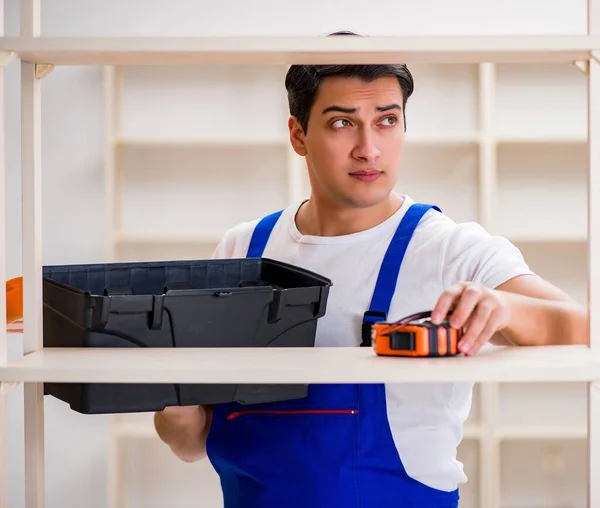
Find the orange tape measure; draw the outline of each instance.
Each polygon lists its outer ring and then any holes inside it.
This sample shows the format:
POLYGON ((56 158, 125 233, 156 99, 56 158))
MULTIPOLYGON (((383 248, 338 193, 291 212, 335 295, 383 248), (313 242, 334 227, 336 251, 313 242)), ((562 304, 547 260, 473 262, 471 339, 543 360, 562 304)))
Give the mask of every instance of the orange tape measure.
POLYGON ((421 312, 406 317, 393 323, 380 322, 372 324, 372 343, 376 355, 389 356, 422 357, 440 357, 459 355, 458 344, 463 335, 462 329, 452 328, 447 320, 439 324, 432 324, 431 319, 431 312, 421 312))

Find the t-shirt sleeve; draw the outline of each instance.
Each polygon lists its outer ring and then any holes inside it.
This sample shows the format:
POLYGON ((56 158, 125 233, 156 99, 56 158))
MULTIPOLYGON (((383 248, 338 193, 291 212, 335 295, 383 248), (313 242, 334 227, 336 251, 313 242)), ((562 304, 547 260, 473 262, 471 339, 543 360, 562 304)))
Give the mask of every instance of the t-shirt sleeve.
POLYGON ((468 281, 480 283, 490 288, 494 288, 514 277, 522 275, 530 275, 534 273, 528 265, 519 249, 506 238, 492 235, 477 223, 471 222, 456 225, 448 237, 443 258, 442 275, 444 289, 453 284, 460 282, 468 281))
POLYGON ((241 223, 226 231, 219 242, 213 253, 213 259, 219 259, 240 258, 245 257, 247 251, 251 236, 257 221, 246 222, 241 223))
POLYGON ((231 258, 233 253, 233 247, 234 245, 230 231, 226 231, 220 240, 215 249, 212 256, 213 259, 224 259, 231 258))

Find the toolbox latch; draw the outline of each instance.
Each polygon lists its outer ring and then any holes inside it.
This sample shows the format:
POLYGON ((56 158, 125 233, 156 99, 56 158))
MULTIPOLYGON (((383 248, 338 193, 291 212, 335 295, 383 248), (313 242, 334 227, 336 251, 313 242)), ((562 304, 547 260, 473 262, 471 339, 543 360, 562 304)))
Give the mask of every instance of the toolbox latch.
POLYGON ((152 308, 150 315, 150 321, 149 325, 151 330, 158 330, 162 328, 163 322, 164 299, 165 299, 164 295, 153 295, 152 308))

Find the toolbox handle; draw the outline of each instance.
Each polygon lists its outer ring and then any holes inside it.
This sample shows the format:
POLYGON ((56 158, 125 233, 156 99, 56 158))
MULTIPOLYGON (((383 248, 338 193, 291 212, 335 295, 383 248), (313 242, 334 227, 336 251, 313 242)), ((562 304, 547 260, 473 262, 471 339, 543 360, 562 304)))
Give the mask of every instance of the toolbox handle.
POLYGON ((111 296, 115 295, 124 296, 129 296, 133 295, 133 291, 131 287, 127 285, 109 285, 104 288, 103 296, 111 296))
POLYGON ((177 291, 193 289, 189 283, 185 282, 170 282, 165 285, 163 289, 163 293, 167 293, 171 291, 177 291))

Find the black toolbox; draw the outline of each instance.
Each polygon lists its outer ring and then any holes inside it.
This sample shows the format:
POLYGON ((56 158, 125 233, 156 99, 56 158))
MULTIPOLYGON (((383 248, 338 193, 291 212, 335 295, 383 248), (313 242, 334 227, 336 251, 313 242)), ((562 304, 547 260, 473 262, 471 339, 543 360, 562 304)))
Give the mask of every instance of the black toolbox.
MULTIPOLYGON (((100 347, 104 348, 149 347, 314 347, 317 319, 325 314, 331 280, 301 268, 267 258, 244 258, 189 261, 146 262, 43 266, 43 347, 100 347)), ((306 397, 308 385, 269 385, 167 384, 45 383, 44 392, 69 404, 74 411, 87 414, 141 412, 157 411, 171 405, 214 404, 234 401, 246 404, 277 401, 306 397)))

